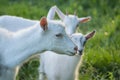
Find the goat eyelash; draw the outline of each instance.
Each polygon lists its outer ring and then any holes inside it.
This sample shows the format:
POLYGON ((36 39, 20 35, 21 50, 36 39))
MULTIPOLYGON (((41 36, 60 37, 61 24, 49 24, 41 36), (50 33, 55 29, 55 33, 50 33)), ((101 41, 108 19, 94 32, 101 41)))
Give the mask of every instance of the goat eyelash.
POLYGON ((55 35, 57 36, 55 37, 60 37, 64 36, 60 33, 55 35))

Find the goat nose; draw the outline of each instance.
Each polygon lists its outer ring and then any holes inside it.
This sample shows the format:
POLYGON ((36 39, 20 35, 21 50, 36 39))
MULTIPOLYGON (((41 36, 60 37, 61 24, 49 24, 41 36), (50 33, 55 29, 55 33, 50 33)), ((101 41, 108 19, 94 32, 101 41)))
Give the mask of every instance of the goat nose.
POLYGON ((77 46, 73 48, 75 49, 74 50, 77 52, 78 48, 77 46))
POLYGON ((79 50, 79 55, 82 55, 83 50, 79 50))

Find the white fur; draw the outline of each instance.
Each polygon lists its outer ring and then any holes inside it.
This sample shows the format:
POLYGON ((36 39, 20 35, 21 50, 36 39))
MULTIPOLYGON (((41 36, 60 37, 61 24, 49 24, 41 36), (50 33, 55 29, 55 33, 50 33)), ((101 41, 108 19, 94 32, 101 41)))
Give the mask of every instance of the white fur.
POLYGON ((40 21, 36 20, 31 20, 20 17, 12 16, 6 15, 2 15, 4 16, 0 16, 0 27, 6 28, 6 29, 11 31, 14 32, 18 31, 19 30, 27 28, 34 25, 40 21))
POLYGON ((0 80, 14 80, 17 73, 18 67, 20 65, 26 60, 32 56, 38 53, 40 53, 46 51, 46 50, 58 52, 60 54, 75 55, 73 54, 77 51, 73 49, 77 46, 69 39, 69 38, 66 34, 64 30, 64 28, 63 24, 59 22, 59 23, 55 21, 48 21, 48 29, 44 31, 39 24, 41 23, 38 23, 35 25, 25 29, 17 31, 18 32, 11 32, 5 29, 1 28, 0 29, 0 55, 1 59, 0 64, 0 80), (55 36, 58 34, 62 34, 62 36, 55 36))

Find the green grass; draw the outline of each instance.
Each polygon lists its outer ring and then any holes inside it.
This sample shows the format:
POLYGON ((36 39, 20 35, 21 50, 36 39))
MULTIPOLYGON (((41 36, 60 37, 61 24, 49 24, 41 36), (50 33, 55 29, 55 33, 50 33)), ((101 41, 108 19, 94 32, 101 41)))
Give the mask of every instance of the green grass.
MULTIPOLYGON (((42 16, 46 16, 48 11, 51 6, 56 5, 65 13, 66 9, 70 14, 73 14, 75 10, 76 12, 77 10, 77 14, 79 17, 86 16, 91 16, 92 18, 93 19, 89 22, 85 24, 81 24, 78 29, 77 31, 85 34, 93 30, 96 30, 96 35, 90 40, 88 42, 85 47, 84 55, 84 59, 81 66, 80 71, 79 69, 80 74, 79 79, 82 80, 120 80, 120 0, 0 0, 0 15, 13 15, 20 16, 26 18, 33 19, 37 19, 39 20, 42 16)), ((17 77, 17 80, 37 80, 38 78, 38 68, 39 64, 38 60, 40 59, 31 59, 30 61, 24 64, 21 68, 19 73, 17 77)))

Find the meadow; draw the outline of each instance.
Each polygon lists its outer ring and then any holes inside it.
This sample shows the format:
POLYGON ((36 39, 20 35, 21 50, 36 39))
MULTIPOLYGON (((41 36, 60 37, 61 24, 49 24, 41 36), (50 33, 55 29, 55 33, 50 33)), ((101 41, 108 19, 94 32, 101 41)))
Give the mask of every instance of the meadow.
MULTIPOLYGON (((90 40, 87 42, 85 47, 83 61, 79 71, 80 75, 79 76, 79 80, 120 80, 120 0, 0 0, 0 15, 11 15, 18 16, 30 19, 34 19, 41 20, 39 19, 43 16, 46 16, 48 11, 50 8, 50 7, 55 5, 58 6, 65 14, 66 10, 67 10, 69 14, 73 14, 75 10, 76 12, 77 10, 77 15, 80 17, 87 16, 91 16, 92 18, 93 19, 89 22, 84 24, 79 25, 79 27, 76 32, 80 32, 84 34, 93 30, 96 30, 96 35, 90 40)), ((37 80, 39 75, 38 73, 39 59, 37 58, 32 58, 34 59, 30 59, 29 61, 22 65, 19 73, 17 77, 17 80, 37 80)), ((58 18, 57 15, 56 18, 58 18)))

